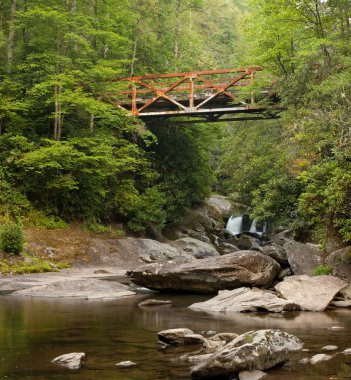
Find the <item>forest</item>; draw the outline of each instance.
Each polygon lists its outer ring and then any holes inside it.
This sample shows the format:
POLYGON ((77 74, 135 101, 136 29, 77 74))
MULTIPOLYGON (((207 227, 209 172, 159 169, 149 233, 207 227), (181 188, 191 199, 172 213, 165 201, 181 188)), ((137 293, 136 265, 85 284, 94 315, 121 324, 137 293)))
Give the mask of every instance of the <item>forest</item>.
POLYGON ((309 239, 326 245, 330 237, 346 244, 351 242, 351 5, 349 0, 0 0, 0 224, 15 222, 43 228, 64 228, 69 222, 78 222, 95 232, 116 221, 126 223, 132 231, 143 234, 151 228, 161 231, 169 223, 179 220, 185 209, 199 205, 213 192, 229 196, 233 202, 244 205, 253 217, 291 228, 301 240, 309 239), (106 99, 113 79, 129 75, 261 66, 264 70, 258 81, 273 82, 282 112, 276 120, 193 124, 145 123, 129 116, 106 99))

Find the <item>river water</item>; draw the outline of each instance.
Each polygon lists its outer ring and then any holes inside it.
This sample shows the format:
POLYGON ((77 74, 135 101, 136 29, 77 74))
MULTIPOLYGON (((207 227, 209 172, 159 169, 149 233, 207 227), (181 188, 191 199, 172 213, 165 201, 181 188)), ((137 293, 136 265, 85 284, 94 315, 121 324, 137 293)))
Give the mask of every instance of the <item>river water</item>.
POLYGON ((151 298, 169 299, 173 300, 173 306, 141 308, 136 305, 148 296, 142 295, 109 302, 19 298, 0 296, 0 379, 33 379, 37 380, 50 379, 61 380, 189 380, 189 364, 177 360, 182 353, 175 348, 164 350, 159 349, 157 342, 157 331, 170 328, 186 327, 198 332, 209 331, 242 333, 253 329, 278 328, 298 336, 310 351, 301 353, 301 357, 308 357, 322 352, 321 347, 328 344, 337 345, 339 349, 333 359, 318 365, 295 365, 289 368, 277 368, 270 370, 266 380, 322 380, 351 379, 351 356, 341 355, 340 351, 351 347, 351 309, 334 310, 322 313, 294 312, 283 314, 257 314, 211 315, 186 309, 190 304, 211 298, 209 296, 177 295, 157 295, 151 298), (75 371, 49 363, 54 357, 74 351, 85 352, 87 356, 83 369, 75 371), (118 369, 114 364, 126 360, 134 361, 138 364, 136 368, 118 369), (329 329, 335 325, 345 328, 337 331, 329 329))

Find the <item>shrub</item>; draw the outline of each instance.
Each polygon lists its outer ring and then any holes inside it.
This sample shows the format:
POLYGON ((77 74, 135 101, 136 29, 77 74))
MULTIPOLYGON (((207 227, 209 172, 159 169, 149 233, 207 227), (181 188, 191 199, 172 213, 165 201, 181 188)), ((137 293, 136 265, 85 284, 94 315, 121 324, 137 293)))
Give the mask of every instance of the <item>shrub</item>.
POLYGON ((99 234, 106 233, 109 229, 109 228, 98 222, 94 220, 90 220, 90 221, 85 222, 83 226, 83 229, 89 232, 96 233, 94 234, 99 234))
POLYGON ((13 223, 5 225, 1 232, 0 237, 0 245, 2 250, 8 253, 18 254, 22 252, 24 245, 25 241, 25 237, 24 232, 22 226, 18 224, 13 223))
POLYGON ((318 266, 314 270, 314 274, 319 276, 324 275, 328 275, 332 274, 333 268, 326 264, 318 266))
POLYGON ((26 221, 30 226, 49 229, 64 229, 68 227, 68 223, 59 217, 50 215, 48 216, 44 214, 44 212, 36 210, 31 210, 28 214, 26 221))

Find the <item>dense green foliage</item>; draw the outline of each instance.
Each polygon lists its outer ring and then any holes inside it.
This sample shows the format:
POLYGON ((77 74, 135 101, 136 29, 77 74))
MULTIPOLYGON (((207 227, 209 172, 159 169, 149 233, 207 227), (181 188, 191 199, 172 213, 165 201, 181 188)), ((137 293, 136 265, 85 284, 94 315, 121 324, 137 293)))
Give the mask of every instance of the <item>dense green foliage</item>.
POLYGON ((230 136, 225 140, 226 144, 234 143, 234 149, 226 149, 219 172, 222 177, 224 172, 227 176, 223 184, 225 193, 235 193, 235 198, 249 205, 252 215, 262 219, 269 218, 281 222, 292 222, 297 228, 316 231, 318 238, 324 240, 331 231, 336 231, 340 239, 346 243, 351 241, 351 180, 351 121, 350 117, 351 93, 350 81, 351 73, 351 29, 350 25, 351 5, 348 0, 310 0, 306 1, 270 0, 250 0, 248 12, 242 26, 244 31, 241 37, 241 46, 249 46, 244 58, 247 62, 264 65, 279 81, 275 88, 280 98, 280 104, 284 108, 278 128, 265 123, 247 125, 244 133, 237 128, 233 129, 234 137, 230 136), (241 138, 247 131, 249 138, 241 138), (227 164, 232 165, 229 172, 227 164))
POLYGON ((19 254, 22 252, 24 245, 25 241, 25 237, 23 227, 18 224, 13 223, 9 224, 5 224, 0 231, 0 249, 6 253, 19 254))
POLYGON ((68 221, 79 220, 90 230, 104 231, 103 222, 121 220, 134 230, 161 229, 166 223, 179 217, 184 208, 199 205, 214 190, 231 196, 233 200, 245 204, 253 216, 292 225, 301 230, 314 232, 322 240, 331 229, 346 243, 351 242, 351 58, 350 0, 166 0, 68 0, 0 0, 0 222, 19 221, 49 228, 64 227, 68 221), (261 65, 266 69, 258 89, 276 80, 275 91, 283 109, 280 120, 224 124, 218 127, 211 125, 169 125, 165 122, 146 125, 127 116, 110 102, 108 94, 121 88, 110 79, 131 74, 218 68, 261 65))
POLYGON ((128 74, 160 72, 218 67, 219 61, 217 51, 221 51, 223 64, 231 61, 229 53, 237 41, 235 27, 231 32, 216 21, 219 16, 224 22, 238 18, 237 7, 231 0, 222 0, 222 10, 218 11, 217 2, 212 0, 177 0, 167 1, 145 0, 93 0, 13 0, 0 2, 0 222, 21 221, 37 227, 64 228, 69 221, 78 220, 90 231, 103 232, 105 228, 101 223, 117 220, 125 221, 133 230, 141 232, 148 228, 162 229, 165 223, 178 217, 184 207, 192 207, 202 202, 210 192, 212 176, 209 151, 212 140, 210 129, 203 133, 201 127, 191 128, 179 127, 170 133, 167 125, 145 127, 142 123, 127 116, 108 101, 108 94, 121 88, 110 80, 128 74))

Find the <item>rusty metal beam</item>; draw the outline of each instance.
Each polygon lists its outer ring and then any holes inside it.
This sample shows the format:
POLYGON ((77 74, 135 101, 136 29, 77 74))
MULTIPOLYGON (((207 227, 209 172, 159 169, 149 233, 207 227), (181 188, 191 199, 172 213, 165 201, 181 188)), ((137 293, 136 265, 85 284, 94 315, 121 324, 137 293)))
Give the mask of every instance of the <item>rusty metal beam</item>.
POLYGON ((251 72, 251 71, 255 72, 262 71, 262 67, 251 67, 247 68, 236 68, 232 69, 214 70, 201 71, 189 72, 178 73, 162 74, 158 74, 139 76, 134 76, 121 78, 112 80, 112 82, 140 80, 153 79, 169 78, 184 77, 190 77, 194 75, 212 75, 229 73, 234 72, 251 72))

